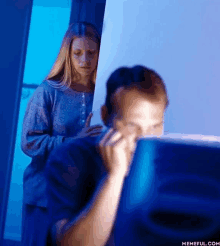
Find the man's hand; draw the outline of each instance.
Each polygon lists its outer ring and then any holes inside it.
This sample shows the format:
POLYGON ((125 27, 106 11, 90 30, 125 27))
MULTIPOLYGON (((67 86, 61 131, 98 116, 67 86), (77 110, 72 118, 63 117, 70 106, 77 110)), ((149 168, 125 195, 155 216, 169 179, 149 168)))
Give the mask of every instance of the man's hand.
POLYGON ((118 131, 111 128, 99 143, 99 147, 101 154, 103 160, 106 168, 110 175, 111 174, 118 174, 120 173, 127 177, 130 167, 130 166, 133 156, 134 151, 136 146, 135 129, 132 130, 130 126, 126 126, 120 131, 118 131))

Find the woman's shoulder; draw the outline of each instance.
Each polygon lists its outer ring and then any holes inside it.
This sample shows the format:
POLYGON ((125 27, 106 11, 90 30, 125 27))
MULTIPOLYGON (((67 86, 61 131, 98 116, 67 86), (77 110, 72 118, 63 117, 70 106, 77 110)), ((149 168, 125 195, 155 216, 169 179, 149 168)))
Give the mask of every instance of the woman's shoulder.
POLYGON ((39 88, 42 88, 40 89, 46 91, 50 93, 54 93, 56 90, 55 85, 54 87, 55 83, 56 82, 48 80, 44 80, 39 86, 39 88))
POLYGON ((60 90, 58 85, 56 89, 56 87, 57 83, 55 81, 45 80, 37 87, 39 88, 37 88, 35 93, 38 94, 44 94, 42 95, 47 96, 54 97, 60 90))
POLYGON ((57 95, 58 97, 65 94, 65 95, 69 95, 80 96, 80 98, 82 94, 85 94, 92 97, 94 96, 94 91, 87 91, 79 90, 73 86, 74 87, 69 87, 66 85, 59 84, 58 82, 50 80, 45 80, 37 87, 38 92, 42 92, 42 91, 47 94, 49 94, 53 96, 57 95))
POLYGON ((51 86, 50 85, 46 79, 45 81, 38 85, 38 86, 34 92, 31 99, 30 98, 30 102, 37 104, 37 105, 42 103, 43 102, 48 101, 48 102, 52 100, 55 96, 55 89, 51 86))

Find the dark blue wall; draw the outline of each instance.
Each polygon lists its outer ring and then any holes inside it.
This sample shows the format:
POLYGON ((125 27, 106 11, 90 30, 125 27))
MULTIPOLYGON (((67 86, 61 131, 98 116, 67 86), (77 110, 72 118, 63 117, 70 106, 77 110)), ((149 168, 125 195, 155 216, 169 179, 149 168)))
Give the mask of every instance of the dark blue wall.
POLYGON ((0 3, 1 28, 0 43, 0 52, 1 56, 0 63, 1 85, 0 94, 0 140, 1 154, 0 177, 0 239, 2 240, 3 236, 9 188, 11 177, 12 164, 16 131, 20 98, 23 76, 26 52, 29 29, 32 6, 32 0, 1 0, 0 3))

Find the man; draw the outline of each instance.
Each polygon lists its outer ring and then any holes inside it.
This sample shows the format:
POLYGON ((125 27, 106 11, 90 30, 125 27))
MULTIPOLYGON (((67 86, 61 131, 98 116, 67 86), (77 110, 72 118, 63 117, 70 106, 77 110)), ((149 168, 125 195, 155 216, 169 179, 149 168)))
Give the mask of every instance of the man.
POLYGON ((160 76, 154 71, 142 66, 136 66, 132 68, 123 67, 118 69, 112 74, 107 82, 107 94, 105 103, 102 107, 101 114, 104 124, 108 127, 108 131, 101 136, 84 138, 72 141, 55 150, 50 156, 46 170, 48 182, 49 204, 49 208, 51 216, 51 226, 50 235, 53 245, 77 246, 88 245, 93 246, 110 245, 114 245, 114 225, 124 181, 129 172, 129 168, 135 151, 137 139, 141 136, 152 134, 159 136, 163 134, 163 122, 165 109, 168 105, 168 98, 165 86, 160 76))

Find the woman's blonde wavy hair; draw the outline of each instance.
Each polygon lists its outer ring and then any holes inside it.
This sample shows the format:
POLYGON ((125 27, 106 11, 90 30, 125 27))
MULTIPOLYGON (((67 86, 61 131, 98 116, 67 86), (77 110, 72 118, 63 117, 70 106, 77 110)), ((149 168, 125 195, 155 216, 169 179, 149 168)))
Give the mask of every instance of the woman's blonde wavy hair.
MULTIPOLYGON (((100 43, 100 35, 97 30, 92 24, 85 22, 77 22, 70 25, 63 39, 61 47, 59 53, 55 62, 49 74, 45 79, 46 80, 47 80, 49 84, 55 88, 61 88, 65 86, 69 88, 72 84, 73 83, 79 79, 79 78, 74 67, 72 63, 71 56, 72 44, 74 39, 77 38, 82 37, 86 37, 95 41, 98 45, 98 51, 99 53, 100 43)), ((95 83, 97 71, 97 66, 93 73, 93 76, 92 81, 95 83)))

